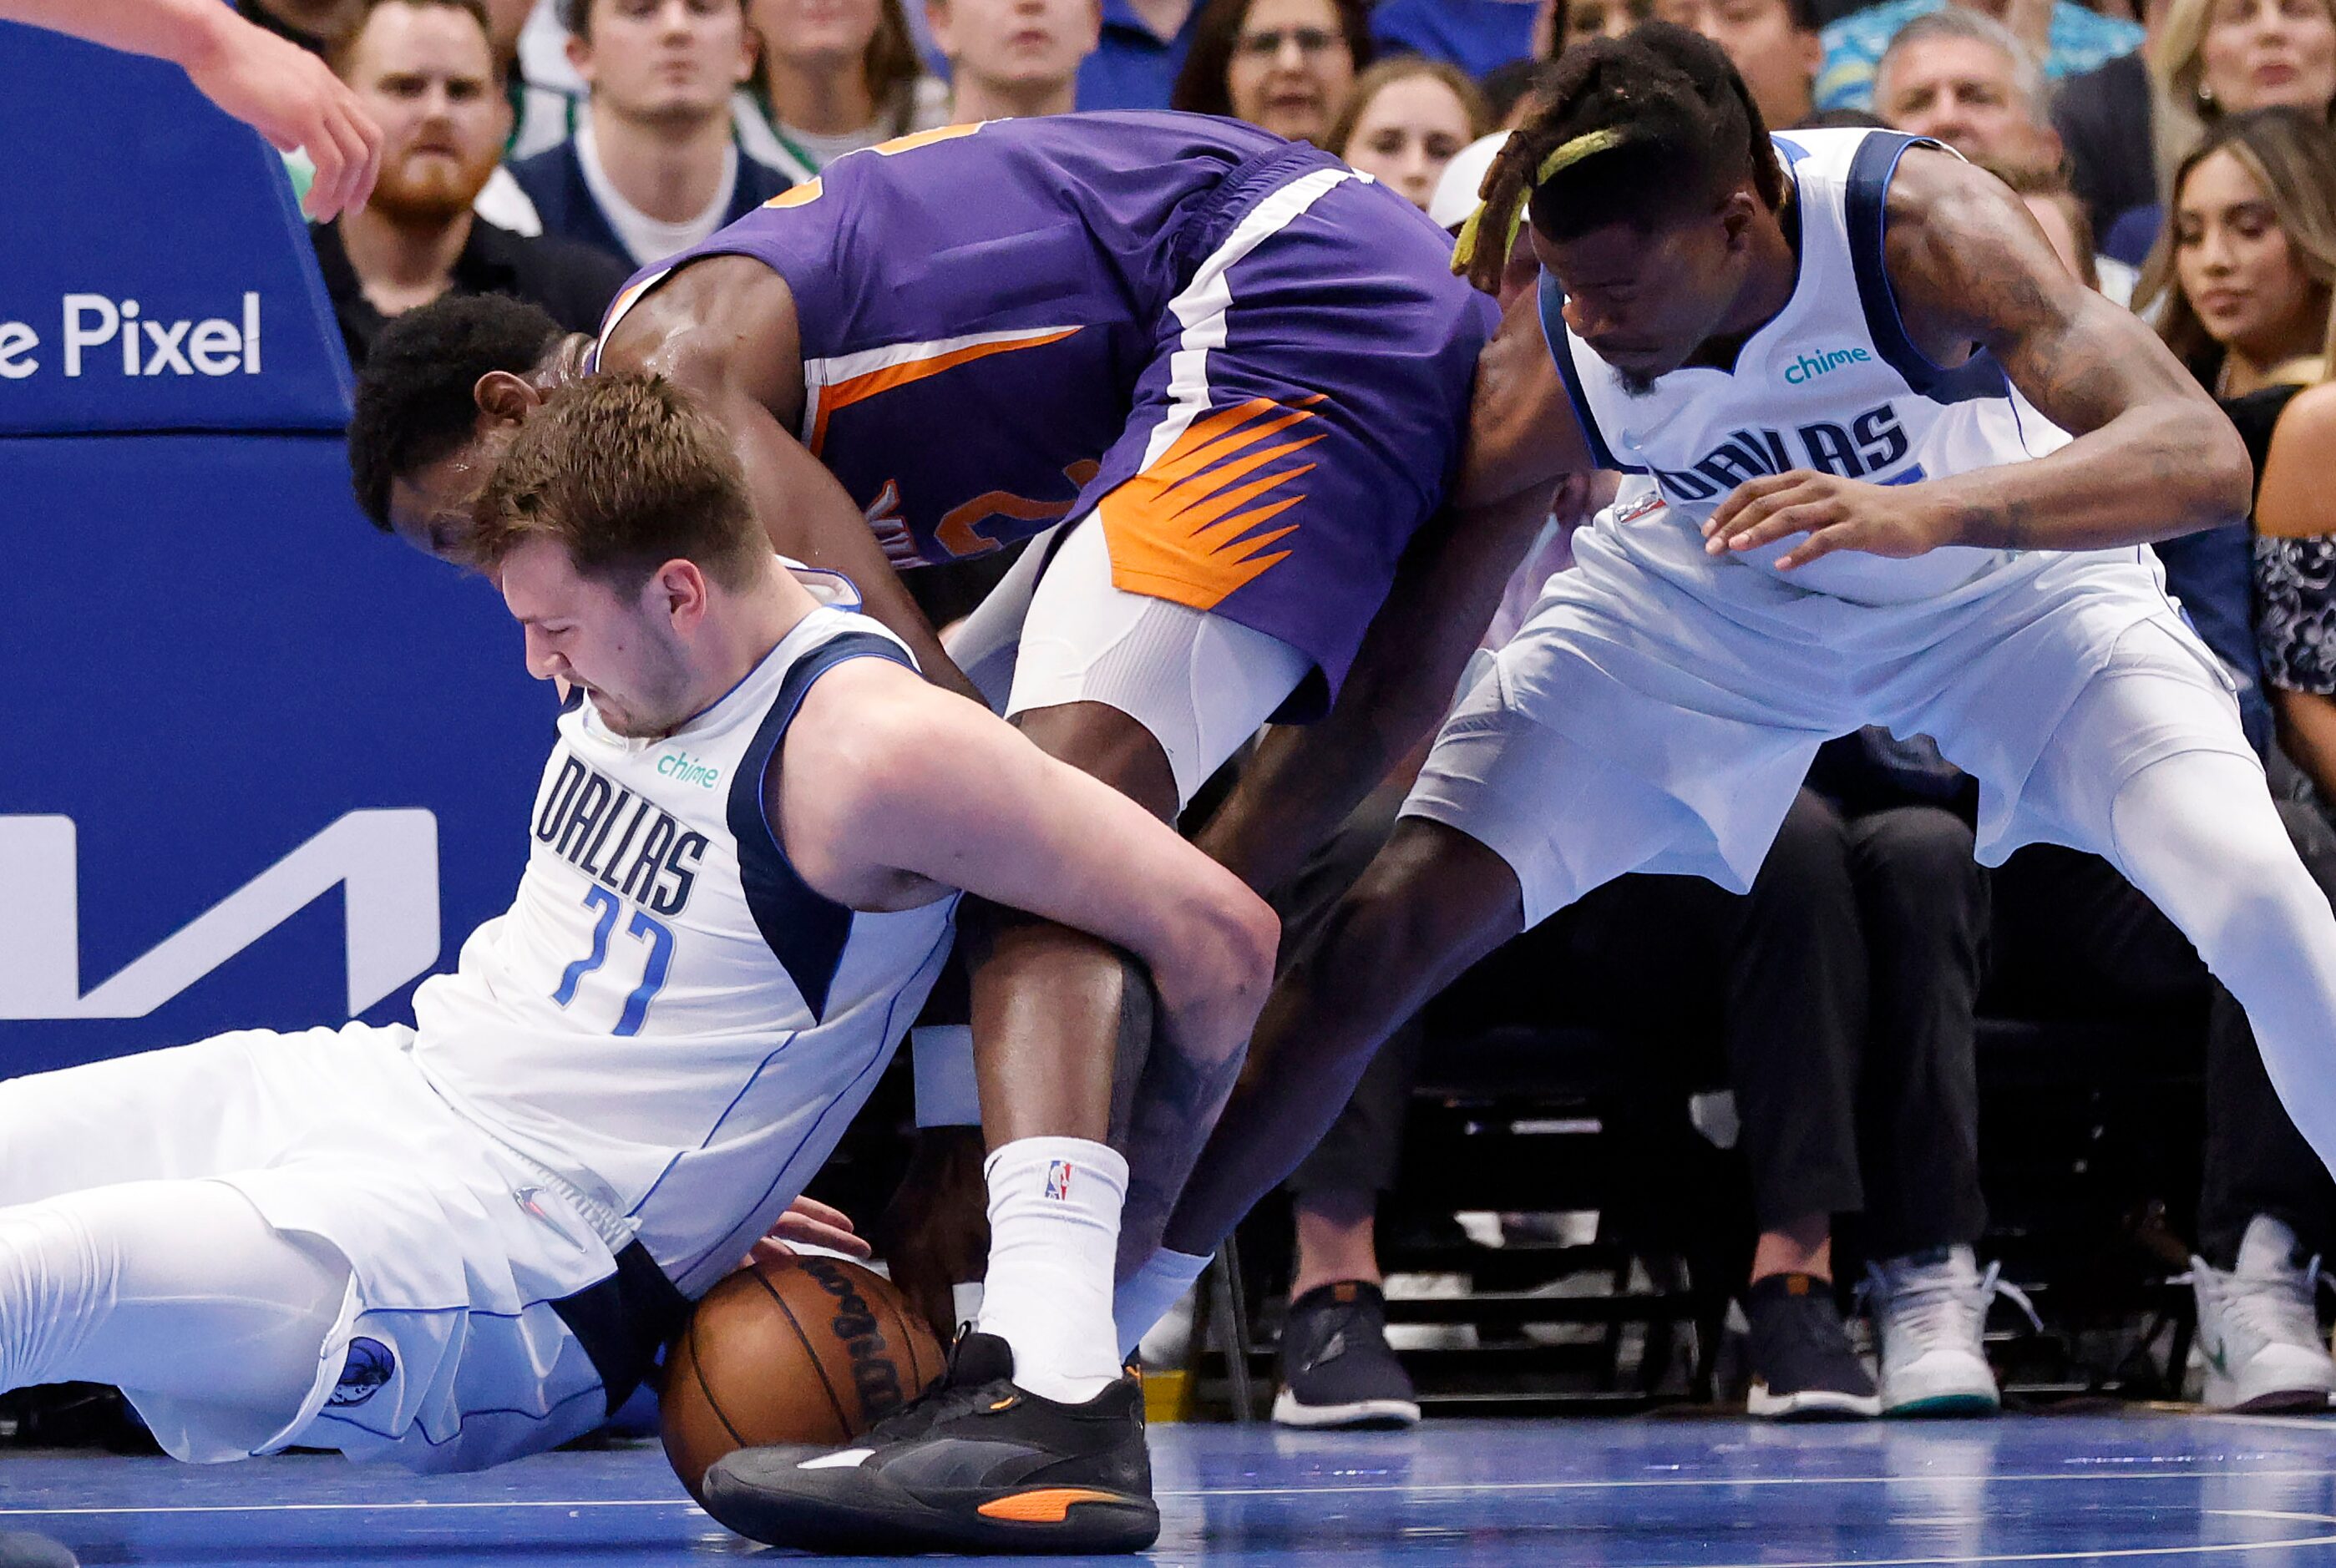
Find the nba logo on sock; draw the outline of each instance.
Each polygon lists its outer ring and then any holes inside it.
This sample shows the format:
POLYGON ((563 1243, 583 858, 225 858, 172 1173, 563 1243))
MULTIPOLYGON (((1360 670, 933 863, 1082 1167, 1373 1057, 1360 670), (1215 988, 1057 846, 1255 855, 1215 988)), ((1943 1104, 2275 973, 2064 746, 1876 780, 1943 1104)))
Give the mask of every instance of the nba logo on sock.
POLYGON ((1062 1200, 1067 1199, 1073 1167, 1068 1161, 1049 1160, 1045 1186, 1045 1195, 1048 1199, 1062 1200))

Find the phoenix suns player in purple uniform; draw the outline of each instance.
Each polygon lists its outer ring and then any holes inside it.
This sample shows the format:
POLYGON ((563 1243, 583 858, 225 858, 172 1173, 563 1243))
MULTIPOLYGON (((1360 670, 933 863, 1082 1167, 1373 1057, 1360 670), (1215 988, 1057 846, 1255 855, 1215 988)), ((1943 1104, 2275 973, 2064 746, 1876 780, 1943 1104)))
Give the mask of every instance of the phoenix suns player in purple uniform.
MULTIPOLYGON (((603 367, 659 373, 701 395, 734 436, 774 546, 810 565, 843 571, 934 678, 980 692, 1042 747, 1168 817, 1263 722, 1309 718, 1333 700, 1457 461, 1475 357, 1493 324, 1488 302, 1448 274, 1449 241, 1408 204, 1320 152, 1224 120, 1139 112, 953 126, 858 153, 629 284, 596 344, 560 339, 543 318, 508 300, 450 301, 400 318, 370 357, 350 440, 360 495, 375 519, 435 552, 458 555, 472 498, 510 434, 554 383, 603 367), (889 568, 972 556, 1051 529, 944 649, 889 568)), ((939 1395, 842 1453, 737 1456, 708 1480, 709 1505, 727 1523, 767 1540, 854 1547, 1137 1547, 1156 1533, 1140 1425, 1113 1321, 1114 1255, 1124 1215, 1132 1256, 1155 1259, 1121 1287, 1124 1320, 1148 1322, 1202 1266, 1151 1246, 1239 1061, 1192 1060, 1164 1036, 1147 1060, 1124 1045, 1149 1027, 1143 976, 1095 940, 1020 917, 992 916, 974 932, 973 1014, 992 1241, 981 1313, 939 1395), (931 1445, 972 1437, 992 1457, 936 1479, 931 1445), (1105 1142, 1116 1124, 1136 1168, 1105 1142)), ((1383 769, 1366 749, 1269 834, 1244 872, 1259 881, 1383 769)), ((1439 525, 1412 557, 1407 582, 1444 575, 1482 531, 1439 525)), ((1401 672, 1377 636, 1370 668, 1401 672)))

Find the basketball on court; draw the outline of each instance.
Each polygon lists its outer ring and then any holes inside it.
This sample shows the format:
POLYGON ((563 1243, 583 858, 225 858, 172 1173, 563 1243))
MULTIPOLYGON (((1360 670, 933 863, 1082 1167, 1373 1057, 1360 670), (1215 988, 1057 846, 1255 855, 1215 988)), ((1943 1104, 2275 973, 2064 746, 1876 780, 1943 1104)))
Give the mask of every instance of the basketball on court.
POLYGON ((706 1468, 739 1447, 793 1443, 831 1445, 849 1440, 921 1391, 941 1370, 944 1352, 936 1338, 887 1280, 857 1263, 827 1256, 794 1256, 758 1262, 727 1277, 704 1297, 669 1354, 660 1404, 664 1451, 693 1497, 706 1468))

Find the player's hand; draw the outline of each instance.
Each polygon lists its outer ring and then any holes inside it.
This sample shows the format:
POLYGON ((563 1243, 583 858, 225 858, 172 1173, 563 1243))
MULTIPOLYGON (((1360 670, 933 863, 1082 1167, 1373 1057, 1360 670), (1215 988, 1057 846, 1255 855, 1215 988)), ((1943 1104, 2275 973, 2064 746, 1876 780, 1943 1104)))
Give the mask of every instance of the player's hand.
POLYGON ((254 127, 280 151, 306 150, 316 171, 302 208, 312 220, 322 222, 361 206, 371 192, 378 169, 383 134, 350 91, 320 59, 287 41, 225 12, 209 44, 183 62, 192 82, 221 110, 254 127))
POLYGON ((1894 558, 1915 557, 1954 541, 1954 518, 1921 484, 1885 486, 1805 469, 1750 479, 1738 487, 1710 517, 1702 529, 1708 553, 1716 556, 1752 550, 1799 533, 1810 536, 1776 561, 1778 570, 1789 570, 1836 551, 1850 550, 1894 558))
POLYGON ((893 1282, 945 1344, 952 1339, 956 1315, 953 1286, 980 1281, 986 1272, 988 1241, 983 1141, 978 1127, 921 1128, 917 1134, 908 1171, 876 1227, 893 1282))
POLYGON ((796 1244, 820 1246, 862 1261, 873 1255, 871 1244, 858 1234, 851 1219, 842 1211, 807 1196, 798 1196, 745 1260, 744 1267, 793 1254, 796 1244))

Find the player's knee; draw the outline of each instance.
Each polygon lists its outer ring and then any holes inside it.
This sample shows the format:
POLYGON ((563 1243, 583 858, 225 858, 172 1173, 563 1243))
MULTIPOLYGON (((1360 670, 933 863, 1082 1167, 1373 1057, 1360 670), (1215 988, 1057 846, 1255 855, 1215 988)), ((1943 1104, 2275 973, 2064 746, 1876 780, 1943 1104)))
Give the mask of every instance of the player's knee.
MULTIPOLYGON (((1222 895, 1202 901, 1189 913, 1187 932, 1179 947, 1205 975, 1209 988, 1229 997, 1245 998, 1260 1008, 1273 982, 1280 935, 1280 920, 1265 902, 1230 876, 1222 895)), ((1245 1040, 1237 1043, 1235 1057, 1245 1048, 1245 1040)))
POLYGON ((2218 929, 2192 938, 2218 975, 2231 963, 2254 958, 2271 960, 2284 969, 2309 959, 2298 959, 2298 953, 2324 948, 2324 929, 2332 922, 2327 901, 2284 843, 2278 853, 2240 852, 2229 865, 2218 929))
POLYGON ((1974 857, 1973 829, 1954 813, 1935 806, 1907 806, 1874 813, 1855 822, 1851 834, 1851 862, 1864 897, 1880 900, 1909 915, 1938 922, 1961 914, 1973 922, 1984 916, 1987 882, 1974 857))
POLYGON ((1803 789, 1786 814, 1757 874, 1754 890, 1764 917, 1844 905, 1852 896, 1847 832, 1837 811, 1821 798, 1803 789))

